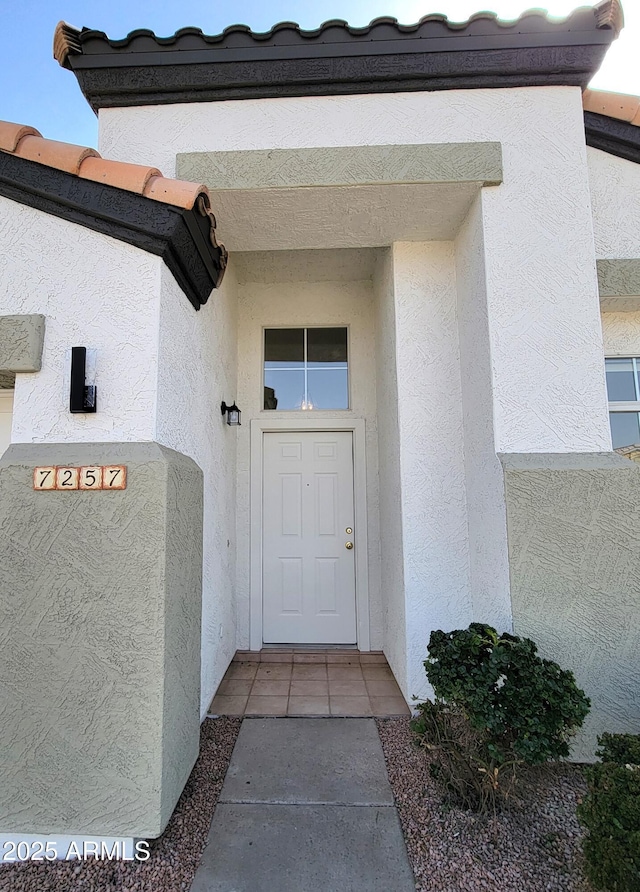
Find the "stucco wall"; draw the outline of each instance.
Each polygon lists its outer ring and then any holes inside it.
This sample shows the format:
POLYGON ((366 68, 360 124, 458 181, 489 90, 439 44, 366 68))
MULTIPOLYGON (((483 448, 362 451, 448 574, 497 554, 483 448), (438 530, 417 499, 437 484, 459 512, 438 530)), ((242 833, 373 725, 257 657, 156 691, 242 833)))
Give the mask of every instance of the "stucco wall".
POLYGON ((487 291, 490 330, 494 328, 492 361, 496 445, 503 451, 579 451, 611 448, 602 361, 602 350, 581 92, 579 88, 563 87, 427 92, 237 101, 100 110, 100 149, 108 158, 157 164, 166 174, 174 173, 176 152, 334 146, 500 141, 503 152, 504 184, 485 189, 484 212, 487 291))
POLYGON ((406 609, 404 584, 403 533, 403 492, 401 487, 400 456, 398 434, 398 388, 396 364, 397 351, 394 288, 394 251, 390 248, 379 252, 374 279, 376 339, 375 345, 379 467, 380 568, 383 626, 383 646, 387 659, 402 690, 407 691, 406 622, 406 609))
POLYGON ((201 717, 205 715, 214 693, 236 649, 235 564, 236 547, 235 476, 237 431, 225 424, 220 412, 221 401, 232 402, 236 392, 236 294, 232 260, 220 289, 214 291, 206 304, 196 313, 166 268, 162 270, 157 397, 157 441, 194 459, 204 474, 204 551, 202 613, 201 717))
POLYGON ((455 256, 453 243, 430 243, 397 243, 392 246, 398 391, 398 429, 403 520, 404 577, 406 605, 407 677, 405 696, 424 695, 428 690, 422 662, 425 658, 431 630, 465 627, 471 618, 460 371, 460 361, 456 307, 455 256))
POLYGON ((492 355, 487 314, 485 251, 482 212, 483 196, 479 195, 455 243, 458 324, 460 344, 460 371, 464 437, 463 441, 469 544, 470 584, 474 620, 489 623, 501 630, 510 631, 512 626, 503 472, 496 452, 492 397, 492 355))
POLYGON ((294 425, 299 413, 267 412, 262 411, 262 330, 268 326, 349 325, 351 410, 338 412, 315 410, 314 418, 364 418, 366 425, 366 451, 369 564, 369 588, 371 648, 382 648, 382 629, 379 576, 379 549, 375 355, 374 312, 371 280, 350 281, 349 267, 340 262, 340 252, 325 252, 324 270, 333 270, 337 277, 343 269, 343 281, 310 281, 306 262, 307 252, 282 252, 277 258, 277 270, 260 254, 252 265, 250 253, 243 257, 241 281, 238 285, 238 378, 237 401, 242 411, 242 424, 238 434, 237 521, 237 580, 238 648, 249 647, 249 573, 250 569, 249 506, 250 462, 257 459, 250 455, 250 422, 252 418, 289 417, 294 425))
POLYGON ((640 602, 640 466, 615 454, 565 455, 513 455, 504 457, 514 622, 515 633, 533 638, 542 655, 573 671, 579 684, 592 700, 592 708, 572 754, 577 760, 593 760, 597 735, 603 731, 637 733, 640 722, 640 602))
MULTIPOLYGON (((0 314, 37 313, 46 316, 46 332, 41 371, 36 374, 19 374, 16 379, 13 431, 13 442, 137 441, 154 439, 157 365, 157 335, 162 259, 129 245, 42 212, 0 197, 0 314), (98 413, 87 415, 69 413, 70 347, 81 345, 97 349, 98 413)), ((180 292, 180 300, 188 305, 186 297, 180 292)))
POLYGON ((590 189, 593 214, 596 254, 597 258, 640 258, 640 166, 597 149, 589 147, 587 151, 590 189))

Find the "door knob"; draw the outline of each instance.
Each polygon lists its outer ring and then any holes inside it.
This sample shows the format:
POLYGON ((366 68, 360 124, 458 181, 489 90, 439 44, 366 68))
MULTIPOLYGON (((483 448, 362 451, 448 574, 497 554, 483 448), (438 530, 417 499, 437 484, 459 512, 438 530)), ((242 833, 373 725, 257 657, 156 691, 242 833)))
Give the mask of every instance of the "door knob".
POLYGON ((353 543, 354 542, 348 541, 345 544, 345 548, 348 550, 352 550, 354 546, 353 543))

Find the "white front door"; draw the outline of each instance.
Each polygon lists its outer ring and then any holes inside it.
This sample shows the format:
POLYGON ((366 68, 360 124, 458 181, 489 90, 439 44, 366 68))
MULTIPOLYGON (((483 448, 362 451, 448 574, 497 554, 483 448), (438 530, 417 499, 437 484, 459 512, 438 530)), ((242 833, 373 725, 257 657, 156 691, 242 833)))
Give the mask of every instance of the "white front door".
POLYGON ((354 536, 353 445, 351 432, 315 432, 264 433, 263 505, 263 642, 269 644, 356 644, 356 630, 354 536))

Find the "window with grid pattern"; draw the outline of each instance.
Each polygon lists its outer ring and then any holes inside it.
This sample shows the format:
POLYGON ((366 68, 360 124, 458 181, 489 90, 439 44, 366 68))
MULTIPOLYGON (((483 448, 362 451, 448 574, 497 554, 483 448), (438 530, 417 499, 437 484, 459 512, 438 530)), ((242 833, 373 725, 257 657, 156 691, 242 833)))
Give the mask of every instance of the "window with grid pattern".
POLYGON ((346 410, 349 406, 347 327, 310 327, 306 328, 272 328, 264 330, 264 410, 298 410, 331 409, 346 410))
POLYGON ((639 381, 640 363, 640 358, 635 357, 627 358, 606 358, 605 363, 607 388, 609 404, 609 416, 614 449, 640 443, 640 385, 639 381))

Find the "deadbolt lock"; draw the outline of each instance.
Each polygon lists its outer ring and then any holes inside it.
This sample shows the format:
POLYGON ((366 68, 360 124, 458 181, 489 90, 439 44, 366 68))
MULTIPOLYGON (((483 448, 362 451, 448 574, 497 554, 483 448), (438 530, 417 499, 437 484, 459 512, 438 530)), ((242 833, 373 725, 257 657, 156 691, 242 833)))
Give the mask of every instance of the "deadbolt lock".
POLYGON ((352 550, 354 546, 352 541, 347 541, 345 545, 345 548, 348 550, 352 550))
POLYGON ((345 531, 347 535, 351 535, 353 531, 351 527, 347 527, 345 531))

